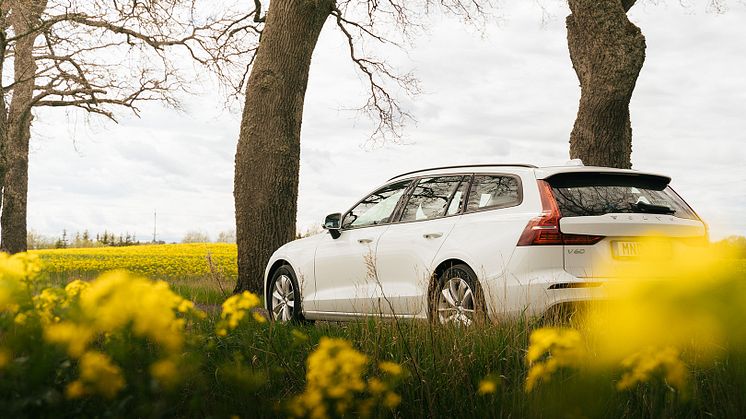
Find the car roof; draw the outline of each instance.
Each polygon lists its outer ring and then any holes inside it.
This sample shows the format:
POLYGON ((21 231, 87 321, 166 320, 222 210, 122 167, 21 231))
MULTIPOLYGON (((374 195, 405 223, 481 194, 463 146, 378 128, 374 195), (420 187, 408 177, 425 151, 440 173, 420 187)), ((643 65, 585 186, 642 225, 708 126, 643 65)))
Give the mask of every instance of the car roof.
POLYGON ((547 179, 555 175, 563 173, 604 173, 654 176, 667 179, 670 183, 670 177, 658 174, 629 169, 623 169, 595 166, 571 165, 538 167, 530 164, 522 164, 478 164, 447 166, 422 169, 405 173, 392 177, 390 181, 412 175, 418 176, 432 174, 443 174, 469 172, 489 172, 493 171, 498 172, 513 171, 532 171, 535 175, 537 179, 547 179))
POLYGON ((447 174, 448 173, 458 173, 466 171, 472 172, 475 171, 492 171, 493 168, 496 171, 503 171, 507 168, 535 169, 537 166, 529 164, 470 164, 468 165, 460 165, 436 167, 411 171, 392 177, 389 181, 411 175, 418 175, 427 174, 430 172, 435 172, 447 174))

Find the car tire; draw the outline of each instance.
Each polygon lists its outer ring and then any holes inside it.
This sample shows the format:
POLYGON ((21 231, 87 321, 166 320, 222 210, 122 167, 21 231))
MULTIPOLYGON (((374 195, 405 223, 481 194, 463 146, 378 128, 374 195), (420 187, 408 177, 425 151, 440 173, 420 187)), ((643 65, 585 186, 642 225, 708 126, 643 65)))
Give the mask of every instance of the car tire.
POLYGON ((482 323, 487 319, 483 292, 476 275, 470 267, 464 264, 457 264, 449 267, 439 276, 430 298, 430 320, 436 324, 453 324, 467 327, 477 323, 482 323))
POLYGON ((274 321, 285 323, 293 321, 300 322, 304 320, 302 314, 300 289, 293 269, 288 265, 283 265, 274 272, 269 283, 270 287, 266 297, 269 304, 267 304, 270 318, 274 321))

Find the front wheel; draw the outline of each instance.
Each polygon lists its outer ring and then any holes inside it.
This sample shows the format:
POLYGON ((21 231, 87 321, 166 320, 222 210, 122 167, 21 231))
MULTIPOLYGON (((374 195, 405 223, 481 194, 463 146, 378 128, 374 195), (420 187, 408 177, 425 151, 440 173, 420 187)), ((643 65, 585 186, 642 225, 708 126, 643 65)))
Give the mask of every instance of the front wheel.
POLYGON ((286 265, 277 269, 272 276, 270 283, 270 291, 268 295, 269 305, 269 311, 273 320, 280 322, 298 321, 302 321, 300 292, 294 272, 290 266, 286 265))
POLYGON ((431 320, 443 324, 452 324, 460 326, 470 326, 477 322, 483 321, 486 317, 485 303, 480 286, 474 273, 467 265, 459 264, 449 267, 440 275, 436 289, 431 298, 430 304, 431 310, 431 320))

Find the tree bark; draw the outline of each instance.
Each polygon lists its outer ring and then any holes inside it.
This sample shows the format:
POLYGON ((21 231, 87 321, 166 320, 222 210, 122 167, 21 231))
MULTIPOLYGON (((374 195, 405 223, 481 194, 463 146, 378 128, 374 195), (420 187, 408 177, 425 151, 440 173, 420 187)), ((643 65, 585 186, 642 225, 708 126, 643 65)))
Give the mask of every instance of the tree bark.
POLYGON ((234 292, 247 290, 258 293, 262 290, 264 270, 271 254, 280 246, 294 238, 297 209, 301 121, 311 59, 323 25, 335 5, 334 0, 271 0, 259 48, 248 83, 235 164, 234 192, 238 251, 238 279, 234 292))
MULTIPOLYGON (((34 92, 35 76, 37 68, 33 53, 36 33, 21 38, 15 43, 14 58, 14 85, 6 120, 4 142, 5 175, 3 179, 2 213, 0 217, 0 250, 11 254, 27 251, 27 214, 28 168, 30 129, 32 120, 31 105, 34 92)), ((37 24, 42 11, 46 8, 46 1, 15 1, 11 6, 9 21, 15 33, 19 34, 26 33, 37 24)))
MULTIPOLYGON (((5 93, 2 83, 0 83, 0 214, 2 213, 4 188, 7 163, 6 138, 7 107, 5 93)), ((0 74, 4 74, 5 63, 5 59, 8 47, 7 40, 7 33, 8 25, 7 21, 8 9, 7 2, 0 4, 0 74)), ((2 228, 0 224, 0 251, 2 251, 2 228)))
POLYGON ((570 138, 570 157, 582 159, 584 164, 622 168, 631 168, 632 134, 629 110, 629 105, 634 88, 645 58, 645 39, 639 28, 629 21, 626 13, 636 0, 568 0, 571 12, 566 21, 570 56, 581 87, 581 96, 576 120, 570 138))

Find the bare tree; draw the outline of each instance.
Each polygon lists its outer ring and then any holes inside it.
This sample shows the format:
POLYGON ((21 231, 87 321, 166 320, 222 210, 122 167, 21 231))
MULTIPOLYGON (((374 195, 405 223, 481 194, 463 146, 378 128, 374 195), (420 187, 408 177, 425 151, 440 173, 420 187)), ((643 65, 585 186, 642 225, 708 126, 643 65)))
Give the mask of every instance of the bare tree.
POLYGON ((182 239, 180 243, 209 243, 210 239, 209 235, 205 232, 197 230, 193 230, 187 232, 182 239))
POLYGON ((224 231, 220 231, 215 241, 217 243, 228 243, 232 244, 236 243, 236 237, 235 230, 228 230, 224 231))
POLYGON ((173 0, 0 0, 0 67, 3 85, 0 94, 0 175, 2 181, 2 205, 0 250, 13 253, 26 250, 26 206, 28 182, 28 153, 34 109, 41 107, 70 107, 116 121, 116 110, 123 109, 138 115, 141 103, 156 101, 178 107, 175 95, 189 87, 174 63, 185 56, 215 71, 236 56, 251 50, 251 42, 221 41, 221 48, 216 47, 216 35, 231 27, 240 17, 231 15, 231 10, 208 10, 215 2, 206 1, 200 10, 193 1, 173 0))
POLYGON ((335 27, 348 41, 350 58, 368 85, 368 98, 362 110, 368 112, 377 123, 372 136, 378 138, 395 138, 400 135, 402 124, 410 117, 396 99, 396 88, 411 94, 417 92, 417 80, 409 74, 399 74, 382 60, 363 53, 361 49, 364 42, 393 43, 384 33, 395 33, 403 39, 421 27, 421 18, 436 6, 469 20, 483 17, 488 1, 472 0, 419 0, 415 1, 393 0, 271 0, 264 14, 261 0, 255 0, 251 20, 240 26, 261 34, 258 49, 249 64, 251 68, 246 88, 246 95, 236 156, 234 195, 236 215, 239 275, 235 291, 250 290, 259 293, 266 263, 274 250, 295 237, 301 128, 304 101, 312 55, 325 22, 331 17, 335 27))
POLYGON ((585 164, 623 168, 631 168, 632 134, 629 109, 630 100, 640 71, 644 63, 646 44, 641 30, 628 19, 626 13, 635 4, 636 0, 568 0, 572 14, 566 18, 568 45, 571 59, 581 87, 581 95, 577 117, 570 138, 570 158, 581 158, 585 164))

